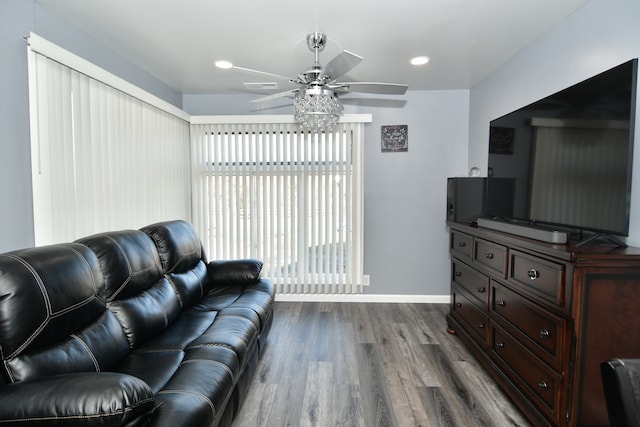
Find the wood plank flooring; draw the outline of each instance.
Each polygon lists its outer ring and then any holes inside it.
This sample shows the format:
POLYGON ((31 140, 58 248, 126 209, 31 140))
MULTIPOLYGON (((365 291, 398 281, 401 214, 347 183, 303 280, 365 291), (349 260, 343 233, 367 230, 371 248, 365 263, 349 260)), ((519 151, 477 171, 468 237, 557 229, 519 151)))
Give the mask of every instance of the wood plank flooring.
POLYGON ((297 303, 277 301, 268 345, 246 399, 232 427, 329 426, 381 427, 440 426, 526 426, 530 425, 465 349, 459 338, 447 334, 445 316, 449 306, 444 304, 297 303))

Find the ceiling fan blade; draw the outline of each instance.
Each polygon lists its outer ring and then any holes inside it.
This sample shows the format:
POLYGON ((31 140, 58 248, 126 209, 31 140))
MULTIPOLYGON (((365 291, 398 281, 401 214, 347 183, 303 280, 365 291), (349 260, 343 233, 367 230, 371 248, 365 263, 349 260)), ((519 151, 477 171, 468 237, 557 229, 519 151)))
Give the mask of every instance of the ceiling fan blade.
POLYGON ((295 94, 299 89, 292 89, 286 91, 280 92, 270 95, 252 100, 250 102, 254 103, 270 101, 271 100, 280 98, 295 94))
POLYGON ((355 54, 345 50, 332 59, 322 70, 322 74, 330 77, 330 81, 333 81, 340 77, 352 69, 361 62, 363 58, 355 54))
POLYGON ((247 73, 261 75, 271 77, 276 79, 283 80, 296 84, 302 84, 305 82, 300 82, 299 80, 284 76, 267 72, 252 69, 243 67, 235 66, 235 65, 230 68, 236 70, 247 73))
POLYGON ((404 95, 409 85, 391 83, 369 82, 340 82, 328 86, 333 90, 340 92, 356 92, 377 94, 400 95, 404 95))

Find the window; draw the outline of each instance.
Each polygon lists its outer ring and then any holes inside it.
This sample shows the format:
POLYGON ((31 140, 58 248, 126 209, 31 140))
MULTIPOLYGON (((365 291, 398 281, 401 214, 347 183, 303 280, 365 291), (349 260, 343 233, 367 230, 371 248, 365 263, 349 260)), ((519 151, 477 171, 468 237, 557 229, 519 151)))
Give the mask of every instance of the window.
POLYGON ((189 123, 187 114, 146 94, 148 99, 142 100, 140 90, 91 64, 31 34, 29 61, 32 152, 32 172, 35 240, 37 245, 69 241, 101 231, 140 227, 158 221, 173 219, 190 219, 189 123))
MULTIPOLYGON (((192 160, 194 176, 194 224, 205 238, 205 247, 211 259, 259 258, 264 262, 264 274, 278 284, 278 293, 361 293, 362 275, 362 123, 342 123, 335 132, 319 134, 302 132, 295 123, 231 124, 192 124, 192 160)), ((264 120, 263 115, 252 119, 264 120)))

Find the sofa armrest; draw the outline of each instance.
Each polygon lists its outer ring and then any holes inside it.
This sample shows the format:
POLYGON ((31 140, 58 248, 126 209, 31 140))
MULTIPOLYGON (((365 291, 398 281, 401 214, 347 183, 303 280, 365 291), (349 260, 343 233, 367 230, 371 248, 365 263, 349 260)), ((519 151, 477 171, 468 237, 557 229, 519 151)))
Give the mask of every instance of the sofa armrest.
POLYGON ((39 378, 18 383, 0 386, 0 425, 6 422, 18 424, 22 426, 63 426, 98 425, 143 426, 151 415, 154 405, 154 396, 149 386, 141 379, 125 374, 105 372, 106 373, 78 373, 39 378))
POLYGON ((607 408, 611 427, 636 427, 640 426, 640 359, 611 359, 601 364, 601 370, 607 408))
POLYGON ((207 266, 209 282, 212 287, 245 285, 257 283, 260 279, 263 265, 261 261, 254 259, 240 259, 238 260, 211 261, 207 266))

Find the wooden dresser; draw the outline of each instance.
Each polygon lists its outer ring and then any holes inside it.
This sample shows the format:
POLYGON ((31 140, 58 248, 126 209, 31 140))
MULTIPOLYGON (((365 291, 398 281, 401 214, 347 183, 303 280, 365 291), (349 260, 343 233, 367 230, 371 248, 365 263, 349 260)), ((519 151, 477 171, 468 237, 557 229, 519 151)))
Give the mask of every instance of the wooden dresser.
POLYGON ((510 234, 449 222, 451 266, 451 308, 447 319, 450 332, 458 335, 479 361, 534 425, 575 426, 607 426, 608 422, 600 373, 600 362, 612 357, 640 357, 640 248, 615 248, 607 244, 595 243, 578 248, 574 244, 556 245, 519 237, 510 234))

